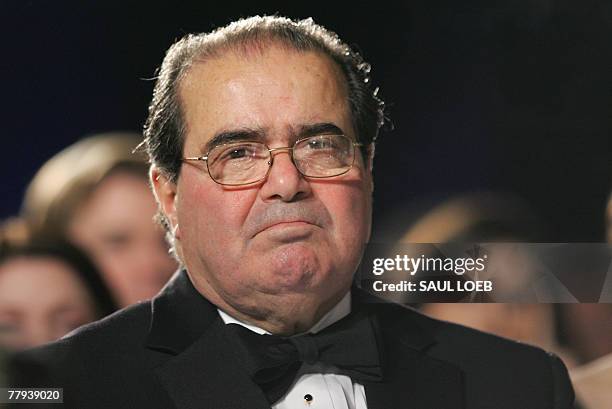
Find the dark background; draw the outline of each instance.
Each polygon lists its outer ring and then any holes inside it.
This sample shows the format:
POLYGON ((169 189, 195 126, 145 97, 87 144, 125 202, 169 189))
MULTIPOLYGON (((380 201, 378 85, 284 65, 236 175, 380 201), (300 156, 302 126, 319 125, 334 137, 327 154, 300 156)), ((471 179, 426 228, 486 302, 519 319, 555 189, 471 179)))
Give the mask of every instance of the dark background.
POLYGON ((375 226, 387 223, 386 216, 408 203, 430 201, 458 193, 489 189, 512 192, 524 198, 535 210, 547 228, 547 241, 603 241, 603 211, 612 180, 612 2, 595 0, 417 1, 394 5, 376 1, 341 4, 332 1, 295 4, 259 1, 248 4, 199 0, 184 2, 100 2, 20 1, 0 3, 2 42, 0 65, 2 96, 0 219, 17 213, 24 188, 39 166, 53 154, 86 134, 111 130, 141 130, 153 85, 151 80, 169 44, 186 33, 209 30, 242 16, 276 13, 301 18, 310 16, 362 50, 366 59, 373 64, 373 78, 387 104, 396 130, 382 133, 377 150, 375 170, 375 226))

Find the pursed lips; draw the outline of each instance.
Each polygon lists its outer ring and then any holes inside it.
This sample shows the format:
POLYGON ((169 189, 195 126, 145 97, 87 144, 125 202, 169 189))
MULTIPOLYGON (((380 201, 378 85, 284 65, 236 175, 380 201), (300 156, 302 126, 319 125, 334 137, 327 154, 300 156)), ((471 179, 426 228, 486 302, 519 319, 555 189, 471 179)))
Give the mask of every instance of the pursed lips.
POLYGON ((255 236, 256 235, 265 231, 273 229, 287 227, 287 228, 294 227, 306 226, 308 225, 313 226, 317 226, 317 224, 304 220, 280 220, 278 221, 272 222, 265 225, 260 229, 256 232, 255 236))
POLYGON ((261 232, 278 229, 280 233, 284 226, 288 232, 291 228, 297 231, 300 227, 304 230, 315 227, 323 228, 327 226, 331 225, 331 219, 326 209, 321 204, 315 203, 308 205, 300 203, 291 204, 281 203, 275 203, 262 208, 258 208, 254 209, 254 213, 247 218, 245 228, 250 238, 256 237, 261 232))

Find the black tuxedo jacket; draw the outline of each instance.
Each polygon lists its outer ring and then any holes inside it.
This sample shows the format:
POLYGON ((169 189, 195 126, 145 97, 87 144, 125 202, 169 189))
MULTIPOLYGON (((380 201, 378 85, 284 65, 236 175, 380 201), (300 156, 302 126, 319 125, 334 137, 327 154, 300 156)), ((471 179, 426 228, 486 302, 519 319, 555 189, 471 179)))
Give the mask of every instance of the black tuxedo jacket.
MULTIPOLYGON (((102 320, 84 327, 60 341, 23 354, 15 359, 14 368, 17 372, 12 386, 51 386, 64 388, 64 407, 84 409, 90 408, 205 409, 262 409, 270 407, 261 391, 246 374, 228 333, 214 306, 196 291, 184 271, 177 274, 161 293, 152 300, 128 308, 102 320)), ((364 384, 368 409, 482 409, 523 409, 572 408, 573 393, 565 367, 559 359, 541 350, 456 325, 431 319, 413 310, 397 305, 379 302, 357 289, 353 289, 353 308, 364 308, 376 315, 384 348, 383 364, 384 381, 364 384)))

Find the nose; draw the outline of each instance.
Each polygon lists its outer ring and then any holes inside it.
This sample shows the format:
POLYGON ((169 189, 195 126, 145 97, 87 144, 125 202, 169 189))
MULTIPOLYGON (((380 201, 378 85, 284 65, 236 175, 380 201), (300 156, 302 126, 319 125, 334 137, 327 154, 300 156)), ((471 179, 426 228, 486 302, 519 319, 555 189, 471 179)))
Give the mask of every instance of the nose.
POLYGON ((290 202, 303 199, 311 194, 311 187, 309 181, 302 176, 293 163, 291 153, 291 148, 276 148, 271 150, 271 165, 267 177, 260 190, 260 194, 264 201, 279 200, 286 202, 290 202))

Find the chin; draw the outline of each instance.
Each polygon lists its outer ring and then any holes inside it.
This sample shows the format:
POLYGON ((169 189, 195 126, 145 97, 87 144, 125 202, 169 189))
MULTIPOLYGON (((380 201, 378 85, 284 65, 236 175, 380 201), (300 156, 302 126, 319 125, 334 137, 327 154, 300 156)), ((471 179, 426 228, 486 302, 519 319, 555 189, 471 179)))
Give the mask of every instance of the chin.
POLYGON ((289 294, 293 293, 296 294, 307 293, 312 288, 318 274, 312 270, 306 270, 294 268, 282 268, 280 269, 274 269, 267 272, 262 285, 267 289, 269 293, 280 295, 284 293, 289 294))
POLYGON ((314 286, 324 278, 325 272, 330 270, 331 265, 322 261, 321 253, 307 244, 297 243, 283 246, 274 251, 270 258, 267 259, 264 266, 266 272, 265 279, 280 289, 288 290, 305 291, 314 286))

